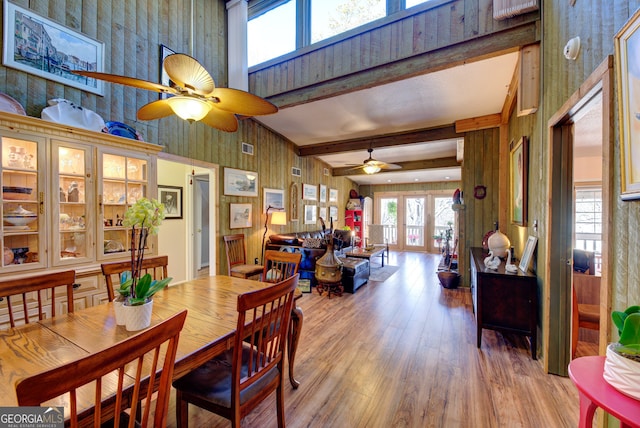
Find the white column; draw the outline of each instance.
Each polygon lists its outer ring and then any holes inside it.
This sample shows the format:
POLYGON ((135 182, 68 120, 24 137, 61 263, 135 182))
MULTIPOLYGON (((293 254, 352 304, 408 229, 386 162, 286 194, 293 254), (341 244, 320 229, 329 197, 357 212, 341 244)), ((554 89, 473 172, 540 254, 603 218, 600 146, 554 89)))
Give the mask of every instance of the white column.
POLYGON ((247 0, 231 0, 226 3, 226 7, 228 12, 228 87, 248 91, 247 29, 248 15, 248 5, 247 0))

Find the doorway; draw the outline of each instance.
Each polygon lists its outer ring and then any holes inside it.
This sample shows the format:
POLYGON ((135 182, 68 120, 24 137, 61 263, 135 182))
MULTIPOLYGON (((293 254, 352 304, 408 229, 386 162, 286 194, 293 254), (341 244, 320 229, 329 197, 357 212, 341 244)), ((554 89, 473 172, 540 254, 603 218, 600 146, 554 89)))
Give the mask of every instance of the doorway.
POLYGON ((600 153, 601 177, 601 241, 600 312, 599 350, 603 351, 606 346, 609 323, 607 313, 607 303, 609 299, 609 284, 607 264, 609 248, 607 240, 611 234, 609 216, 612 201, 608 190, 611 186, 612 132, 610 120, 613 103, 612 59, 608 57, 570 98, 567 103, 549 120, 550 138, 549 164, 550 168, 549 187, 548 227, 545 264, 547 268, 543 282, 544 288, 543 327, 543 351, 545 355, 545 368, 547 372, 566 376, 572 350, 573 311, 572 288, 573 284, 574 248, 579 242, 580 225, 576 223, 578 218, 575 188, 579 174, 577 167, 580 161, 577 152, 585 150, 576 138, 584 132, 582 119, 590 115, 590 122, 597 120, 601 125, 596 132, 601 142, 600 153))
POLYGON ((401 251, 419 251, 435 253, 439 252, 440 242, 436 237, 450 225, 455 228, 454 219, 454 213, 451 208, 452 202, 451 196, 446 196, 446 192, 379 192, 374 194, 374 223, 384 225, 384 235, 390 249, 401 251))
POLYGON ((193 177, 192 184, 194 207, 193 213, 194 217, 193 221, 194 227, 194 237, 193 241, 194 245, 194 270, 193 275, 197 278, 209 276, 209 269, 210 263, 209 259, 210 243, 208 238, 210 231, 209 217, 210 217, 209 209, 210 205, 209 192, 209 176, 200 174, 193 177))

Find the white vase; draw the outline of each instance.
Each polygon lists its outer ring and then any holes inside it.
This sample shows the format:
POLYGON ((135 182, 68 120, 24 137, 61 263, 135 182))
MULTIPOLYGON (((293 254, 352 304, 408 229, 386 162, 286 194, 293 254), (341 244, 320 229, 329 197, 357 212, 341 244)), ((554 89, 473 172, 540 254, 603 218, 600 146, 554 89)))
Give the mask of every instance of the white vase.
POLYGON ((149 300, 148 302, 142 305, 133 306, 127 305, 123 305, 123 309, 125 313, 126 327, 126 331, 136 331, 144 329, 150 326, 153 304, 153 300, 149 300))
POLYGON ((113 300, 113 305, 115 313, 115 320, 117 325, 125 325, 126 323, 125 314, 123 309, 125 298, 120 295, 113 300))
POLYGON ((606 351, 606 356, 603 377, 612 387, 624 394, 637 400, 640 400, 640 362, 635 361, 618 354, 613 349, 619 344, 609 344, 606 351))

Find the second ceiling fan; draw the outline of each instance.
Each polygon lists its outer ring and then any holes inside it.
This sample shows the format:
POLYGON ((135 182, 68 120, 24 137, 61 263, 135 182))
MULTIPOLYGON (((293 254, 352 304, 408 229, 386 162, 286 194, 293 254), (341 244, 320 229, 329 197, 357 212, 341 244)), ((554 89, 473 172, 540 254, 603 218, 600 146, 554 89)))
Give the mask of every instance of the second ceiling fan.
POLYGON ((139 120, 150 120, 162 118, 175 114, 190 122, 201 121, 211 127, 228 132, 236 132, 238 124, 236 115, 249 116, 265 115, 275 113, 279 110, 275 105, 262 98, 242 90, 229 88, 216 88, 213 78, 197 60, 187 54, 171 54, 164 59, 163 66, 172 83, 171 87, 135 78, 105 73, 89 71, 74 71, 75 74, 170 95, 169 97, 151 102, 141 107, 136 114, 139 120))
POLYGON ((354 166, 351 170, 363 170, 367 174, 374 174, 379 172, 382 170, 395 170, 403 168, 399 165, 376 160, 372 158, 373 148, 368 148, 369 158, 364 160, 363 164, 354 166))

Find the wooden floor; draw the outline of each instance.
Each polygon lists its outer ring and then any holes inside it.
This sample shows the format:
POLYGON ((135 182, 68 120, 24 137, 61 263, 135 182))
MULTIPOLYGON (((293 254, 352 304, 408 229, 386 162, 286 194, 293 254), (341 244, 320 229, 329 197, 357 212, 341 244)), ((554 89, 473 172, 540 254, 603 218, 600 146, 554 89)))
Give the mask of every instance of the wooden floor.
MULTIPOLYGON (((370 282, 355 293, 329 299, 316 293, 306 294, 298 301, 305 314, 302 336, 296 362, 296 376, 303 384, 295 391, 287 381, 285 387, 286 426, 291 427, 531 427, 575 427, 578 423, 578 393, 569 379, 543 373, 541 362, 531 360, 527 342, 522 338, 484 330, 481 350, 476 348, 476 332, 469 289, 446 290, 440 286, 435 274, 439 257, 434 255, 391 252, 389 264, 402 267, 385 282, 370 282)), ((277 427, 274 395, 243 420, 243 427, 277 427)), ((230 427, 229 422, 190 405, 191 427, 230 427)), ((175 410, 172 402, 169 412, 170 426, 175 426, 175 410)))

